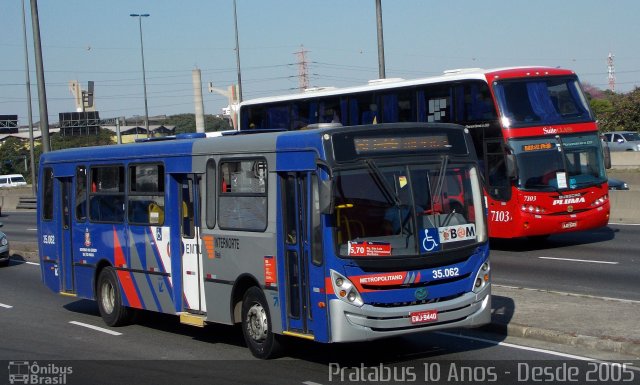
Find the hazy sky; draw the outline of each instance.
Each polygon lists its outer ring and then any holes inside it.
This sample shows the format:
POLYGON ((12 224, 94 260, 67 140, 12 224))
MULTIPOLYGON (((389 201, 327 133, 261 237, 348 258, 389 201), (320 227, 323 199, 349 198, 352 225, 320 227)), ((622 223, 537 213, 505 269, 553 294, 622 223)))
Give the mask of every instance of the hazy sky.
MULTIPOLYGON (((218 87, 225 88, 236 81, 236 67, 232 0, 38 0, 50 123, 57 122, 59 112, 75 111, 74 99, 68 88, 69 80, 79 80, 85 89, 87 81, 94 80, 96 104, 102 118, 143 115, 144 108, 138 22, 129 13, 150 13, 142 20, 149 109, 149 115, 194 113, 191 73, 196 66, 203 71, 205 113, 218 113, 228 102, 223 96, 207 93, 206 83, 212 81, 218 87)), ((382 0, 387 77, 417 78, 439 74, 446 69, 473 67, 489 68, 522 65, 560 66, 575 70, 582 80, 600 88, 607 88, 607 57, 610 51, 615 55, 616 91, 627 92, 640 84, 640 1, 636 0, 456 0, 382 0)), ((238 23, 244 99, 296 92, 298 85, 297 51, 305 47, 311 86, 345 86, 361 84, 378 77, 375 0, 237 0, 238 23)), ((21 0, 0 0, 0 114, 18 114, 22 125, 27 123, 27 111, 21 9, 21 0)), ((38 121, 37 92, 29 0, 26 0, 28 45, 30 58, 34 121, 38 121)))

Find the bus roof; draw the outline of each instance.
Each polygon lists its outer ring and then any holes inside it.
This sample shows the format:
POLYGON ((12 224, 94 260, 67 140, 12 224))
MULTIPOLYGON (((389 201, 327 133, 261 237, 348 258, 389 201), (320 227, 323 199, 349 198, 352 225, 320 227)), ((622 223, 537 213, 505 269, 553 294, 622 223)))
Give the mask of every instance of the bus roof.
POLYGON ((240 106, 295 100, 302 100, 316 97, 325 96, 341 95, 349 93, 354 93, 414 86, 425 84, 475 79, 485 81, 522 77, 541 76, 554 76, 573 75, 575 74, 572 70, 541 66, 524 66, 520 67, 509 67, 489 69, 475 68, 464 68, 444 71, 443 75, 407 80, 398 78, 384 79, 378 79, 371 81, 365 85, 354 86, 341 88, 331 87, 318 87, 310 89, 306 92, 259 98, 243 101, 240 106))
POLYGON ((198 139, 181 139, 134 143, 119 145, 111 145, 73 148, 42 153, 41 162, 48 163, 57 163, 72 162, 80 160, 89 161, 101 161, 99 160, 111 161, 122 159, 140 158, 164 156, 173 156, 190 155, 193 142, 198 139))

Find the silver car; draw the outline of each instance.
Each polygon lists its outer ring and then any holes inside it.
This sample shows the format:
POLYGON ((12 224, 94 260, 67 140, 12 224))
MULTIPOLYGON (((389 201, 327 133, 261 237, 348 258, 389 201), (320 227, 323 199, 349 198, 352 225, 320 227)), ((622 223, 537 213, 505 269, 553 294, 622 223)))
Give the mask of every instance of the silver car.
MULTIPOLYGON (((0 266, 7 266, 9 262, 9 243, 7 238, 5 234, 1 231, 0 232, 0 266)), ((0 223, 0 227, 4 226, 2 225, 4 224, 0 223)))
POLYGON ((618 131, 612 132, 604 133, 604 139, 607 143, 611 151, 640 151, 640 136, 637 132, 627 131, 618 131))

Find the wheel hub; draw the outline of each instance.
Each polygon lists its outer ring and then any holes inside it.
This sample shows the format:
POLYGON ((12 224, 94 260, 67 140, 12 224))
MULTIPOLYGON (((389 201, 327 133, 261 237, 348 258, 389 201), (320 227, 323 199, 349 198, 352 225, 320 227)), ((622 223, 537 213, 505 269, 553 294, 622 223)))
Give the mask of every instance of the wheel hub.
POLYGON ((246 317, 247 331, 249 335, 253 340, 258 342, 262 341, 267 338, 268 330, 268 322, 266 312, 262 306, 258 304, 254 304, 249 310, 246 317))
POLYGON ((102 296, 101 303, 102 301, 102 306, 104 310, 107 314, 111 314, 113 312, 115 305, 115 290, 113 286, 108 282, 103 282, 101 290, 102 296))

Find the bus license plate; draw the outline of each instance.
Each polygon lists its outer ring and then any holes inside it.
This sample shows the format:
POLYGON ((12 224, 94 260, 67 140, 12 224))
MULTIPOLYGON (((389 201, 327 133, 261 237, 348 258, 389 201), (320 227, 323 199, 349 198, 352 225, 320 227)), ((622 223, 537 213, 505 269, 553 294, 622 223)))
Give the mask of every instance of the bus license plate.
POLYGON ((577 221, 573 221, 569 222, 563 222, 562 225, 562 229, 566 229, 575 228, 577 227, 577 221))
POLYGON ((411 323, 414 324, 433 322, 438 320, 438 310, 427 310, 425 311, 414 312, 410 313, 411 319, 411 323))

